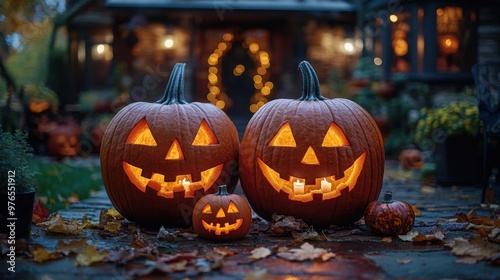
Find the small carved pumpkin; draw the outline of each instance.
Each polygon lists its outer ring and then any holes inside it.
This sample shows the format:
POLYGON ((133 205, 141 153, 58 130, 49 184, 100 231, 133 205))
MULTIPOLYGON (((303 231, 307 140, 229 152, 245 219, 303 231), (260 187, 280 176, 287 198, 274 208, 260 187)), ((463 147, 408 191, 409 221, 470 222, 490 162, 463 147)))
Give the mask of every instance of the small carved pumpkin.
POLYGON ((251 209, 247 201, 241 196, 234 194, 229 194, 225 185, 219 186, 218 193, 203 196, 196 204, 193 213, 192 220, 194 231, 202 238, 218 241, 226 241, 238 239, 244 237, 248 232, 252 223, 252 218, 251 209))
POLYGON ((341 98, 327 99, 320 94, 318 78, 311 65, 304 60, 299 66, 303 77, 303 86, 302 97, 297 100, 279 99, 271 101, 258 110, 248 123, 240 148, 240 176, 241 184, 254 211, 262 217, 269 220, 274 212, 302 219, 308 224, 327 227, 332 224, 350 224, 360 219, 367 204, 377 199, 381 189, 384 169, 384 151, 382 138, 376 124, 367 111, 353 101, 341 98))
POLYGON ((76 156, 78 153, 80 138, 82 132, 81 128, 75 121, 69 120, 63 120, 56 124, 48 133, 48 141, 47 146, 48 154, 58 157, 65 157, 76 156))
POLYGON ((191 222, 192 210, 197 200, 205 194, 214 193, 220 184, 226 184, 230 192, 234 190, 238 176, 237 162, 239 141, 236 127, 224 112, 212 104, 195 102, 187 103, 184 99, 183 77, 185 65, 177 63, 173 69, 163 98, 156 103, 136 102, 128 105, 118 112, 108 125, 102 139, 100 155, 103 180, 107 192, 113 205, 124 217, 146 227, 171 226, 188 226, 191 222))
POLYGON ((392 192, 386 191, 383 201, 375 201, 369 204, 366 209, 364 218, 366 226, 376 235, 387 236, 392 236, 405 234, 409 232, 413 227, 415 219, 415 215, 412 206, 404 201, 396 201, 392 199, 392 192))

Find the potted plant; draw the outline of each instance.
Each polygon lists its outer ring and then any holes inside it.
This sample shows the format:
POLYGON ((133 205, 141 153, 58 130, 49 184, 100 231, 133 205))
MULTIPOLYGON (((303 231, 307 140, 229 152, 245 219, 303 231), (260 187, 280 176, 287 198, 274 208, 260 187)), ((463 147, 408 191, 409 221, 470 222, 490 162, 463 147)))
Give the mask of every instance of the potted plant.
POLYGON ((461 99, 447 103, 435 108, 423 108, 416 129, 416 139, 420 146, 431 152, 436 166, 436 182, 442 185, 473 184, 480 182, 481 176, 481 162, 480 131, 481 125, 479 119, 477 100, 473 97, 461 99))
POLYGON ((27 134, 19 131, 13 133, 5 132, 0 125, 0 208, 0 217, 1 223, 0 232, 7 234, 9 239, 25 238, 29 236, 36 189, 36 183, 34 179, 34 172, 29 168, 28 161, 32 154, 32 149, 27 142, 27 134))

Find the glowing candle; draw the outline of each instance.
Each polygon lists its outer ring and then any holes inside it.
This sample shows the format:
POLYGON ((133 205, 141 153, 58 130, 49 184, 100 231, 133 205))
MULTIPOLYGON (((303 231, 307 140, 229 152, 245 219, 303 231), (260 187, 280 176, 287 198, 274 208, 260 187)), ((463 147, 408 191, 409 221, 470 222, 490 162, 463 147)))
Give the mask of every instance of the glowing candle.
POLYGON ((293 183, 293 189, 294 193, 299 194, 304 194, 304 191, 305 183, 301 182, 298 180, 297 181, 293 183))
POLYGON ((325 177, 321 182, 321 188, 322 192, 330 192, 332 188, 332 183, 328 182, 325 177))
POLYGON ((183 178, 182 183, 182 184, 184 188, 184 189, 188 189, 189 185, 190 185, 190 181, 188 180, 185 179, 187 178, 183 178))

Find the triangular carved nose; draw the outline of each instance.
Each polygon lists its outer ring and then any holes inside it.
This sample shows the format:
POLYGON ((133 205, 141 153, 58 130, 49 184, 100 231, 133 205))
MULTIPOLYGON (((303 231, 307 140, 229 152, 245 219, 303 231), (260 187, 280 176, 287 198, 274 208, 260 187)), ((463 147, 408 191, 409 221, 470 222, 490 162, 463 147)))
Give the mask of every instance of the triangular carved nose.
POLYGON ((312 147, 310 145, 301 161, 302 164, 317 165, 319 165, 320 164, 318 159, 312 147))
POLYGON ((168 160, 183 160, 184 158, 182 150, 178 140, 176 139, 175 138, 169 149, 166 155, 165 159, 168 160))

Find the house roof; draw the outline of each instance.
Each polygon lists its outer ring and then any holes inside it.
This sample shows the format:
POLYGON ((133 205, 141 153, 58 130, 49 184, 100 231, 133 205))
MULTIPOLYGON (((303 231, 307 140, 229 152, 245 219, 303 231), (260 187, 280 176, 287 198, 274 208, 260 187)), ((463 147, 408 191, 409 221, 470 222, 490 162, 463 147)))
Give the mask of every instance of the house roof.
POLYGON ((274 11, 310 11, 333 12, 355 12, 355 7, 352 3, 340 0, 273 0, 275 1, 264 0, 187 0, 105 0, 104 5, 108 7, 125 8, 160 8, 177 9, 220 10, 231 11, 235 10, 274 11))

